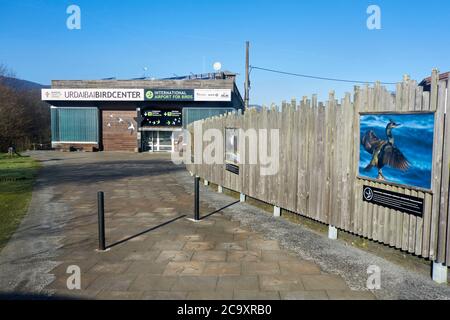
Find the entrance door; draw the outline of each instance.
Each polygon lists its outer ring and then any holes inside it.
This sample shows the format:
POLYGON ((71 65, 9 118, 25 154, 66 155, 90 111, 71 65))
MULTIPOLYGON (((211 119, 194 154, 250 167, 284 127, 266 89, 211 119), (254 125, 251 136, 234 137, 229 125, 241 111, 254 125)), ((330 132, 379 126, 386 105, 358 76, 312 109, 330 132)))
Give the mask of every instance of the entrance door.
POLYGON ((158 131, 158 151, 162 151, 171 152, 173 151, 173 135, 172 131, 158 131))
POLYGON ((152 152, 157 151, 157 146, 158 136, 156 131, 148 131, 144 132, 144 134, 145 139, 143 141, 143 150, 146 151, 152 152))
POLYGON ((143 134, 144 137, 143 142, 143 151, 156 152, 173 152, 174 141, 173 140, 173 131, 144 131, 143 134))

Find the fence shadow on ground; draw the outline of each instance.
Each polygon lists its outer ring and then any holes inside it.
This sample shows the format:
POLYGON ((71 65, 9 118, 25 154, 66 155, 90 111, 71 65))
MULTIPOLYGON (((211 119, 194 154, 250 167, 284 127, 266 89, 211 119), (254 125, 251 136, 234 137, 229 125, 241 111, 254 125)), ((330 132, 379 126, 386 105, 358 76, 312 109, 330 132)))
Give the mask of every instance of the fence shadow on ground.
POLYGON ((231 206, 240 202, 239 200, 237 201, 236 201, 225 206, 210 213, 205 215, 206 216, 201 217, 200 220, 203 220, 223 210, 231 206))
POLYGON ((126 238, 118 241, 112 244, 106 246, 107 249, 110 249, 114 247, 124 243, 128 241, 138 237, 147 233, 160 228, 169 224, 185 217, 186 217, 186 215, 182 215, 177 217, 163 223, 159 225, 155 226, 136 234, 126 238))

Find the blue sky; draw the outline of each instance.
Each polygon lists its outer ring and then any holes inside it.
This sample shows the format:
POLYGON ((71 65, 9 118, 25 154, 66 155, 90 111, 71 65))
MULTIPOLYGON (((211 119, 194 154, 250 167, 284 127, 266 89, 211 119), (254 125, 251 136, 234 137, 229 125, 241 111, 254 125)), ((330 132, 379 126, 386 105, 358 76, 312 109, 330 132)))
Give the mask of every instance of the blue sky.
MULTIPOLYGON (((389 82, 400 80, 405 72, 418 80, 429 75, 433 66, 443 71, 450 71, 450 2, 445 0, 415 1, 402 0, 378 1, 353 0, 327 1, 249 0, 245 1, 231 0, 132 0, 128 1, 108 0, 0 0, 0 62, 8 65, 20 78, 47 84, 53 79, 96 79, 108 77, 127 78, 143 76, 143 67, 148 67, 147 75, 155 78, 212 71, 212 64, 219 60, 224 68, 241 74, 237 81, 242 91, 244 79, 244 48, 246 39, 251 41, 251 65, 313 75, 369 81, 378 80, 389 82), (81 30, 69 30, 66 26, 66 9, 71 3, 81 7, 81 30), (367 15, 366 10, 370 4, 380 5, 382 30, 369 30, 366 26, 367 15)), ((354 88, 352 84, 303 79, 253 70, 252 77, 251 103, 265 104, 316 93, 323 99, 332 88, 340 96, 354 88)))

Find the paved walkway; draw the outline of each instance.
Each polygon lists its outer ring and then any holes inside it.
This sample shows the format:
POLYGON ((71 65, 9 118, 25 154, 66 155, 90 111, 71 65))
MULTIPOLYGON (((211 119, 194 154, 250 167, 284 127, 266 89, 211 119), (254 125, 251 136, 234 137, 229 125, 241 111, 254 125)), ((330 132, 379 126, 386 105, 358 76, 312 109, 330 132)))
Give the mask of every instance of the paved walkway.
MULTIPOLYGON (((339 299, 373 299, 373 295, 367 291, 351 291, 341 276, 322 272, 315 263, 301 259, 288 250, 281 248, 278 241, 266 239, 263 234, 250 230, 221 211, 196 224, 185 217, 192 217, 193 207, 192 195, 187 193, 188 174, 183 167, 174 166, 167 155, 150 154, 37 152, 32 155, 41 160, 44 165, 35 188, 29 212, 19 229, 0 255, 0 287, 3 293, 51 295, 55 297, 68 297, 102 299, 339 299), (109 252, 101 253, 94 251, 98 244, 97 235, 96 192, 100 190, 105 191, 107 244, 109 252), (66 269, 73 264, 81 268, 81 290, 68 290, 66 283, 69 276, 66 269)), ((214 208, 201 202, 202 214, 213 212, 214 208)))

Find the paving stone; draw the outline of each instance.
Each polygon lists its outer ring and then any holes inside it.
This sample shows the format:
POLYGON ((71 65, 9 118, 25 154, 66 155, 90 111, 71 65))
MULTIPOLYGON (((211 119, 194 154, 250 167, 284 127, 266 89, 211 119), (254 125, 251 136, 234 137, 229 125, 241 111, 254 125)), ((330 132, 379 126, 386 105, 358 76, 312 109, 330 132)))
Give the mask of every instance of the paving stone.
POLYGON ((280 296, 278 292, 276 291, 269 291, 247 290, 235 290, 234 295, 234 299, 239 300, 280 300, 280 296))
POLYGON ((163 250, 160 255, 157 257, 156 262, 160 263, 165 262, 169 262, 173 261, 176 262, 189 261, 193 255, 193 251, 187 251, 167 250, 163 250))
POLYGON ((327 275, 306 275, 301 277, 306 290, 344 290, 348 288, 346 284, 342 278, 338 276, 332 275, 327 275))
POLYGON ((322 290, 315 290, 311 291, 280 291, 281 299, 286 300, 328 300, 329 298, 326 292, 322 290))
POLYGON ((218 250, 237 251, 242 251, 246 250, 247 246, 246 242, 244 241, 240 241, 238 242, 217 242, 216 245, 216 249, 218 250))
POLYGON ((139 275, 131 284, 128 290, 131 291, 170 291, 172 287, 176 281, 176 277, 166 276, 162 277, 157 275, 139 275))
POLYGON ((266 250, 280 250, 279 246, 278 241, 272 240, 262 240, 256 239, 258 240, 248 240, 247 243, 248 250, 259 250, 257 249, 266 250))
POLYGON ((217 291, 221 291, 223 290, 227 291, 234 290, 259 290, 259 284, 257 276, 250 276, 247 275, 243 276, 220 276, 217 285, 217 291))
POLYGON ((291 255, 285 251, 279 250, 262 250, 261 254, 262 256, 262 260, 265 261, 299 261, 299 258, 295 257, 296 256, 291 255))
POLYGON ((185 246, 185 242, 184 241, 166 240, 162 240, 155 243, 152 248, 154 250, 180 250, 185 246))
POLYGON ((191 251, 206 250, 212 250, 214 247, 214 243, 212 242, 206 242, 192 241, 194 242, 189 241, 191 242, 186 242, 186 245, 184 246, 184 250, 189 250, 187 251, 193 250, 191 251))
POLYGON ((238 262, 206 262, 205 268, 202 274, 209 275, 223 276, 226 275, 240 275, 241 273, 241 264, 238 262))
POLYGON ((186 262, 169 262, 164 272, 163 273, 164 276, 183 275, 202 275, 205 268, 205 262, 201 261, 188 261, 186 262))
POLYGON ((209 250, 205 251, 196 251, 193 255, 191 260, 194 261, 215 261, 217 262, 226 260, 226 251, 218 251, 209 250))
POLYGON ((111 273, 118 274, 122 273, 126 270, 128 269, 131 264, 131 262, 117 262, 113 263, 107 262, 99 262, 88 271, 91 273, 97 273, 104 274, 111 273))
POLYGON ((172 288, 173 291, 214 291, 216 288, 218 278, 214 276, 180 276, 175 283, 172 288))
POLYGON ((227 257, 227 261, 232 261, 251 262, 260 261, 261 259, 261 255, 260 251, 229 251, 227 257))
POLYGON ((127 274, 125 275, 102 275, 97 278, 89 285, 87 289, 90 290, 115 291, 127 291, 131 284, 136 278, 137 275, 127 274))
POLYGON ((280 270, 279 266, 277 262, 242 262, 242 274, 255 275, 280 274, 280 270))
POLYGON ((140 251, 138 252, 134 252, 127 255, 124 259, 126 261, 145 260, 154 261, 161 253, 161 251, 140 251))
POLYGON ((189 292, 187 298, 187 299, 192 300, 232 300, 233 298, 233 292, 231 291, 195 291, 193 292, 189 292))
POLYGON ((118 291, 117 291, 101 291, 96 295, 96 299, 103 300, 138 300, 142 299, 143 293, 141 292, 118 291))
POLYGON ((311 262, 303 260, 304 261, 280 261, 279 264, 281 272, 281 274, 289 275, 290 274, 320 274, 321 272, 320 268, 315 264, 311 262))
POLYGON ((250 231, 240 227, 226 227, 224 231, 228 233, 235 234, 248 234, 252 233, 250 231))
POLYGON ((204 240, 205 235, 195 234, 189 234, 187 235, 181 234, 176 237, 176 240, 185 241, 185 242, 190 241, 200 241, 204 240))
POLYGON ((143 300, 185 300, 189 294, 186 292, 164 291, 150 291, 148 292, 143 292, 142 297, 143 300))
POLYGON ((162 275, 167 266, 167 263, 159 263, 151 262, 143 260, 144 261, 137 261, 133 262, 130 266, 125 272, 125 273, 130 274, 147 274, 162 275))
POLYGON ((261 275, 260 278, 260 286, 261 290, 274 291, 295 291, 304 290, 304 285, 303 287, 302 281, 299 276, 293 275, 261 275))

